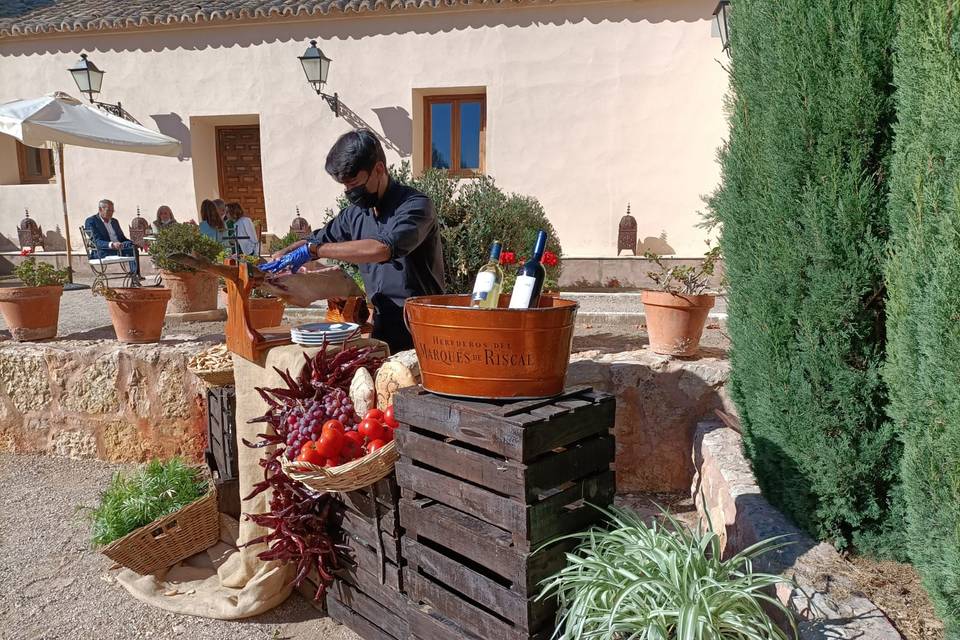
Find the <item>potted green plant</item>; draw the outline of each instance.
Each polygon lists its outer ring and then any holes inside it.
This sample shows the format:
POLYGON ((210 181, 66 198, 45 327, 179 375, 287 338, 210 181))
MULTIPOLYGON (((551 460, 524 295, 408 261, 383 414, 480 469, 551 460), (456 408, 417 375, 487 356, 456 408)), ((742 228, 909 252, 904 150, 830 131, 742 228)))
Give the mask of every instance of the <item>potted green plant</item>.
POLYGON ((772 620, 767 611, 787 621, 796 638, 796 628, 791 613, 773 594, 778 584, 792 584, 781 576, 757 572, 752 568, 756 558, 785 545, 773 539, 764 540, 725 560, 719 535, 711 527, 690 529, 663 511, 663 522, 647 523, 640 515, 626 509, 603 510, 610 520, 610 528, 599 528, 559 539, 575 539, 580 544, 568 557, 568 565, 544 581, 539 599, 557 598, 558 608, 555 640, 594 638, 617 640, 636 638, 668 640, 712 640, 723 638, 746 640, 786 640, 790 636, 772 620))
POLYGON ((710 310, 715 304, 716 295, 707 291, 720 257, 720 247, 714 247, 707 252, 699 265, 665 265, 660 255, 648 251, 643 256, 653 262, 658 269, 647 274, 659 288, 655 290, 649 289, 641 291, 641 299, 644 307, 651 348, 658 354, 689 357, 698 353, 701 336, 710 310))
POLYGON ((154 343, 160 341, 168 303, 172 294, 171 289, 155 287, 111 288, 104 284, 93 289, 93 294, 103 297, 107 302, 112 323, 118 340, 124 343, 154 343))
POLYGON ((170 256, 177 254, 193 255, 211 261, 215 261, 223 249, 220 243, 202 234, 197 226, 188 224, 175 224, 161 230, 150 246, 150 254, 155 266, 159 269, 165 284, 171 291, 170 310, 174 313, 184 313, 213 310, 217 308, 217 277, 211 273, 200 272, 171 260, 170 256))
POLYGON ((34 341, 50 339, 56 336, 63 285, 67 281, 68 273, 66 269, 58 269, 49 263, 39 262, 31 255, 32 251, 24 250, 21 255, 27 257, 15 269, 14 273, 24 286, 0 288, 0 310, 14 340, 21 341, 34 341))

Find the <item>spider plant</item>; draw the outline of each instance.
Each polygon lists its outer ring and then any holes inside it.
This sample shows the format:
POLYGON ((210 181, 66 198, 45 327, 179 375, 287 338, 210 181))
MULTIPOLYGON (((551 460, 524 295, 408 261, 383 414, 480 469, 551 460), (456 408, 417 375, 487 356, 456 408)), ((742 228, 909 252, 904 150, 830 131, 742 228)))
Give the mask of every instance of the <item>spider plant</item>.
POLYGON ((177 510, 206 495, 208 486, 201 476, 198 468, 189 465, 180 458, 173 458, 165 463, 155 459, 129 476, 125 476, 118 472, 113 475, 110 485, 100 496, 100 504, 89 512, 93 544, 97 547, 105 546, 135 530, 177 510))
POLYGON ((791 614, 772 594, 777 584, 790 582, 780 576, 753 572, 752 561, 762 554, 785 545, 773 539, 762 541, 726 560, 721 559, 721 544, 709 521, 706 529, 690 530, 661 509, 664 519, 648 524, 634 511, 615 507, 601 510, 610 520, 610 529, 595 529, 559 539, 579 539, 579 546, 567 555, 568 565, 543 582, 539 599, 558 597, 557 628, 553 637, 559 640, 783 640, 789 636, 770 619, 763 607, 780 612, 797 634, 791 614))

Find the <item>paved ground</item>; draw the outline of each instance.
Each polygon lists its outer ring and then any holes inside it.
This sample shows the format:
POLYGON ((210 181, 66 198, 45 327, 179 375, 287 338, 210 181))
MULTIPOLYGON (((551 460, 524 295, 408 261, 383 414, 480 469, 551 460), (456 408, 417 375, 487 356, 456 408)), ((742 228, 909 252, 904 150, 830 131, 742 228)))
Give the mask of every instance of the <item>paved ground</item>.
MULTIPOLYGON (((581 328, 596 329, 607 327, 617 332, 635 330, 644 323, 643 308, 639 293, 563 293, 564 297, 577 300, 580 304, 578 315, 578 324, 581 328)), ((58 337, 62 339, 110 339, 115 338, 106 302, 100 297, 92 295, 89 289, 64 291, 61 303, 58 337)), ((209 336, 223 333, 223 323, 178 323, 168 319, 163 335, 168 338, 179 338, 209 336)), ((292 322, 301 322, 321 319, 326 303, 318 302, 315 309, 305 310, 298 309, 289 311, 285 320, 292 322)), ((718 299, 712 314, 715 321, 726 317, 726 307, 724 299, 718 299)), ((10 336, 0 316, 0 339, 10 336)))
POLYGON ((0 484, 3 488, 0 511, 0 640, 117 640, 185 638, 195 640, 359 640, 355 634, 320 615, 296 592, 283 605, 264 615, 244 621, 221 621, 173 614, 145 605, 131 597, 111 576, 109 560, 89 548, 87 527, 78 508, 92 505, 114 471, 123 467, 92 460, 79 461, 41 456, 0 454, 0 484))

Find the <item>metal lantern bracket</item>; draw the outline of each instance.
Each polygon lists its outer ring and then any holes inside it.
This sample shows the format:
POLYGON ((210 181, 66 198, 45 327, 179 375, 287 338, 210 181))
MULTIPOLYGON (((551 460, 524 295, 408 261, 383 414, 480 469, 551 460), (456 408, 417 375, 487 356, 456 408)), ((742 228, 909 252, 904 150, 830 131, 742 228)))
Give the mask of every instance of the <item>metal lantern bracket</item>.
POLYGON ((335 92, 332 96, 328 94, 318 91, 318 93, 328 104, 335 115, 335 117, 340 117, 340 105, 338 95, 339 94, 335 92))

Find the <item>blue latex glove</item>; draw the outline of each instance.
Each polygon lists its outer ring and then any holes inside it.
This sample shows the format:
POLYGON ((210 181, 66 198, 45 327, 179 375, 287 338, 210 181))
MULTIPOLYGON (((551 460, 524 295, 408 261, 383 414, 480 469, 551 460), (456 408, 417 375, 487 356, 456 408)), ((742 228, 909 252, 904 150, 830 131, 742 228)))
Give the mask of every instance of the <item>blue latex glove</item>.
POLYGON ((306 244, 301 246, 277 260, 265 263, 259 266, 260 271, 275 273, 282 271, 288 270, 292 273, 296 273, 307 263, 313 260, 309 250, 309 245, 306 244))

